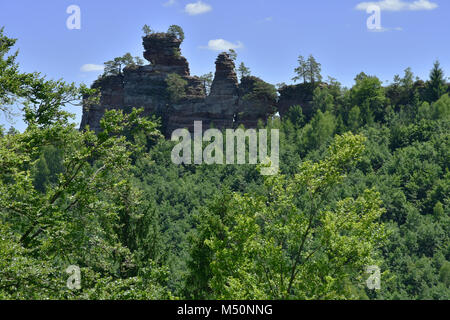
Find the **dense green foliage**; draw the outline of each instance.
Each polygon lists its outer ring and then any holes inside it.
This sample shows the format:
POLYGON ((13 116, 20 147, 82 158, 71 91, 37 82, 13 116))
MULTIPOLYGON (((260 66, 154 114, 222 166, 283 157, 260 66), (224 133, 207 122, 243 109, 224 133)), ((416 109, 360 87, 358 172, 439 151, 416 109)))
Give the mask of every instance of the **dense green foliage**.
MULTIPOLYGON (((160 136, 157 122, 140 116, 140 110, 107 112, 101 123, 104 132, 96 135, 87 128, 76 130, 61 107, 90 96, 95 98, 95 91, 58 81, 50 81, 37 74, 20 73, 13 54, 8 55, 14 41, 0 33, 0 111, 9 113, 12 102, 19 102, 27 128, 23 133, 11 130, 7 134, 0 127, 0 299, 414 299, 450 299, 450 98, 442 82, 443 72, 436 63, 428 82, 413 81, 412 71, 407 69, 403 78, 399 76, 386 88, 378 78, 360 73, 351 89, 342 88, 334 79, 315 87, 311 117, 305 118, 301 106, 292 106, 283 119, 275 118, 268 121, 266 127, 280 129, 280 175, 264 178, 254 165, 175 165, 170 161, 173 143, 160 136), (382 272, 381 289, 376 291, 366 287, 368 265, 378 265, 382 272), (69 276, 65 271, 70 264, 81 268, 81 290, 71 290, 65 285, 69 276)), ((166 83, 173 89, 173 100, 182 97, 185 84, 171 75, 166 83)), ((258 86, 252 94, 258 96, 263 93, 276 94, 270 86, 258 86)))
POLYGON ((103 76, 114 75, 122 75, 125 68, 138 68, 136 67, 141 66, 144 64, 143 60, 139 57, 133 57, 130 53, 126 53, 125 55, 121 57, 117 57, 110 61, 105 62, 104 65, 105 65, 104 72, 103 76))
POLYGON ((173 35, 182 42, 184 41, 185 37, 184 31, 183 30, 180 26, 176 25, 171 25, 168 30, 167 33, 173 35))
POLYGON ((167 92, 169 96, 169 99, 171 103, 176 103, 186 96, 186 91, 187 81, 185 80, 179 75, 175 73, 170 73, 165 80, 167 87, 167 92))

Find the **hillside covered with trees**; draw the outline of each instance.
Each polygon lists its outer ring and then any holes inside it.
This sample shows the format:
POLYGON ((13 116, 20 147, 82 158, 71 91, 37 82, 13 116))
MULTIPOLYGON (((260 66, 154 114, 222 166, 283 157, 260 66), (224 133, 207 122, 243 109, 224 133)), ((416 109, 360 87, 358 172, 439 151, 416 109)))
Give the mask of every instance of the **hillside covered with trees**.
MULTIPOLYGON (((78 130, 71 121, 72 116, 62 109, 67 104, 97 105, 100 98, 96 89, 47 79, 40 74, 21 72, 11 49, 16 42, 0 30, 0 111, 8 116, 12 104, 18 105, 27 127, 24 132, 0 129, 0 299, 360 299, 450 299, 450 87, 438 62, 432 66, 429 79, 417 79, 410 68, 386 86, 374 75, 358 74, 352 87, 345 88, 335 79, 323 80, 319 62, 311 56, 307 59, 300 57, 295 79, 300 84, 273 86, 253 78, 244 63, 239 65, 240 84, 253 83, 244 94, 256 99, 271 97, 281 106, 265 123, 259 121, 258 128, 280 129, 280 174, 268 177, 261 176, 257 165, 176 165, 171 162, 171 152, 175 144, 163 136, 160 118, 142 116, 142 110, 108 110, 102 118, 100 131, 78 130), (366 267, 375 265, 381 269, 381 289, 368 289, 366 267), (72 265, 81 269, 80 289, 72 290, 66 286, 69 275, 65 270, 72 265), (288 105, 300 92, 310 97, 307 105, 288 105)), ((124 64, 141 65, 141 60, 127 55, 108 62, 105 77, 122 74, 124 64)), ((207 94, 210 89, 212 74, 201 77, 207 94)), ((171 32, 182 41, 184 34, 174 27, 171 32)))

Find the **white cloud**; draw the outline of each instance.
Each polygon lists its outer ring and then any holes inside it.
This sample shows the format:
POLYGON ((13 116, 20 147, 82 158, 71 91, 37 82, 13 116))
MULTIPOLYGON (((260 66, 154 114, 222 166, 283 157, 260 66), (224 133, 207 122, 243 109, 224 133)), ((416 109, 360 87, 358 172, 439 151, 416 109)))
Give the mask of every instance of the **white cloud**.
POLYGON ((194 3, 190 3, 185 6, 185 12, 189 14, 190 15, 197 15, 201 14, 206 13, 212 10, 212 7, 208 4, 204 3, 200 0, 198 2, 194 3))
POLYGON ((214 39, 216 40, 211 40, 208 42, 208 46, 201 48, 209 49, 215 51, 227 51, 231 49, 238 49, 243 47, 243 44, 239 41, 235 43, 230 42, 223 39, 214 39))
POLYGON ((437 4, 428 0, 416 0, 412 2, 408 2, 401 0, 384 0, 380 1, 364 2, 359 3, 356 7, 357 10, 367 10, 368 7, 372 5, 376 5, 380 7, 381 10, 390 11, 410 11, 431 10, 435 9, 439 6, 437 4))
POLYGON ((89 64, 84 64, 81 68, 80 70, 83 72, 91 72, 102 71, 104 70, 104 66, 103 65, 89 64))
POLYGON ((176 2, 176 0, 169 0, 162 5, 166 7, 173 6, 176 2))
POLYGON ((431 2, 427 0, 417 0, 419 1, 414 1, 413 3, 409 5, 410 10, 432 10, 437 8, 439 6, 435 3, 431 2))

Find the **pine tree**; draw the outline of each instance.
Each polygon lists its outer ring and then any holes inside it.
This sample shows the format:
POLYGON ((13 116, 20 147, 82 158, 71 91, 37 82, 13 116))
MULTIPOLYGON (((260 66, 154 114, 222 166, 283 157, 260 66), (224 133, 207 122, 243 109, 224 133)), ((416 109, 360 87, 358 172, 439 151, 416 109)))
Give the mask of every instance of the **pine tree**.
POLYGON ((306 83, 307 71, 307 63, 302 55, 300 55, 298 59, 299 66, 295 69, 295 73, 297 74, 292 80, 295 82, 303 78, 303 82, 306 83))
POLYGON ((310 55, 307 61, 308 70, 307 71, 308 76, 311 83, 320 82, 322 81, 321 70, 321 64, 316 61, 314 57, 310 55))
POLYGON ((152 34, 153 32, 153 30, 146 24, 145 24, 142 29, 142 32, 143 30, 145 36, 148 36, 152 34))
POLYGON ((236 61, 237 57, 237 52, 233 49, 229 49, 228 54, 230 58, 234 61, 236 61))
POLYGON ((427 97, 429 102, 433 102, 438 100, 446 91, 446 86, 444 72, 442 68, 440 66, 440 62, 437 60, 434 64, 433 68, 430 73, 430 79, 428 83, 427 92, 427 97))
POLYGON ((133 57, 130 53, 126 53, 124 56, 115 58, 112 60, 104 63, 105 67, 104 71, 104 75, 120 75, 122 74, 124 69, 127 68, 136 68, 137 66, 141 66, 145 63, 144 62, 140 57, 133 57))
POLYGON ((168 30, 168 34, 170 34, 174 35, 182 42, 184 41, 185 37, 184 31, 183 30, 180 26, 176 25, 171 25, 168 30))
POLYGON ((200 79, 203 83, 205 90, 206 94, 209 95, 213 81, 213 79, 214 77, 212 72, 208 72, 210 73, 205 74, 200 77, 200 79))
POLYGON ((244 62, 241 62, 240 66, 239 64, 238 72, 240 79, 247 77, 251 75, 251 72, 249 68, 245 66, 244 62))

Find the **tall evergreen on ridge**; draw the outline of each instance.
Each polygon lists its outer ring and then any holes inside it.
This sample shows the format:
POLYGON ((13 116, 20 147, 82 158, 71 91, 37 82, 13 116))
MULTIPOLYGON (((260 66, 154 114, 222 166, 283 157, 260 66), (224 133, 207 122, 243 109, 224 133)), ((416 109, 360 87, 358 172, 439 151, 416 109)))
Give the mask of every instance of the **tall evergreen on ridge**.
POLYGON ((437 101, 446 91, 446 84, 445 79, 444 72, 440 65, 440 63, 437 59, 434 64, 433 68, 430 73, 430 79, 428 83, 427 92, 427 101, 432 102, 437 101))

